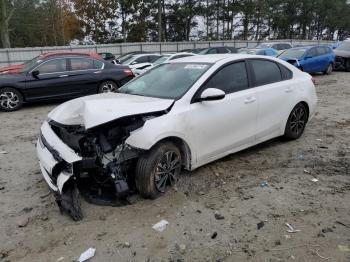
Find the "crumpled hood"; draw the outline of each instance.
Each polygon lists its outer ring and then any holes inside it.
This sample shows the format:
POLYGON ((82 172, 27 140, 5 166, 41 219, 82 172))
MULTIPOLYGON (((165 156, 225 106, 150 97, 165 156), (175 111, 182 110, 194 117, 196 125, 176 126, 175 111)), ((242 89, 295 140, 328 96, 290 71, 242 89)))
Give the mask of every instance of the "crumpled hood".
POLYGON ((87 129, 127 116, 160 111, 165 110, 173 104, 174 100, 148 97, 118 93, 108 93, 104 94, 101 94, 83 97, 66 102, 57 107, 49 113, 48 117, 57 122, 66 125, 82 125, 87 129))

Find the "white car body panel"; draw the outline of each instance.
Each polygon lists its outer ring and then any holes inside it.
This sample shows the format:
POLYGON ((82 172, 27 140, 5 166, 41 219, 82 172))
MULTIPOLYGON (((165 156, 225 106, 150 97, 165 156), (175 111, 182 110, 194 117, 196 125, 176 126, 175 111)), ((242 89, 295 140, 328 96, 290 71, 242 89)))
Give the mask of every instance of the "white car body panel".
MULTIPOLYGON (((301 101, 308 103, 310 118, 314 114, 317 101, 315 89, 310 76, 286 62, 276 58, 263 56, 235 54, 224 54, 221 55, 192 56, 169 62, 174 63, 181 62, 214 63, 211 67, 198 79, 182 98, 175 101, 171 99, 164 99, 124 94, 100 94, 71 100, 57 107, 49 114, 49 118, 62 125, 80 125, 88 129, 128 116, 161 111, 171 108, 168 112, 162 115, 146 120, 143 126, 131 132, 125 143, 134 148, 145 150, 149 150, 160 140, 171 137, 181 138, 191 153, 189 169, 192 170, 207 163, 274 137, 282 135, 289 115, 294 106, 301 101), (293 79, 251 88, 226 95, 222 100, 199 102, 191 102, 192 98, 205 81, 217 70, 223 65, 241 59, 258 58, 279 62, 293 72, 293 79)), ((63 172, 57 177, 57 185, 53 184, 48 174, 57 162, 49 151, 39 143, 37 145, 38 156, 44 178, 53 190, 61 192, 64 184, 72 174, 63 172)), ((76 152, 61 141, 46 121, 41 128, 41 132, 50 146, 56 150, 67 163, 73 163, 82 159, 76 152)))

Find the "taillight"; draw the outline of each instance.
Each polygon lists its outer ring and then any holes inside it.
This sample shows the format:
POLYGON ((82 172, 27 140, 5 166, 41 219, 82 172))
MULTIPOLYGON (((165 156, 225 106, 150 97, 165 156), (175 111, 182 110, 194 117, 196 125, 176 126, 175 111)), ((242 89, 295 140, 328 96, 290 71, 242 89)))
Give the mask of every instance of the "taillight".
POLYGON ((134 76, 134 75, 131 69, 124 69, 123 71, 125 75, 130 76, 134 76))
POLYGON ((316 84, 316 79, 313 77, 311 77, 311 81, 312 81, 315 86, 316 84))

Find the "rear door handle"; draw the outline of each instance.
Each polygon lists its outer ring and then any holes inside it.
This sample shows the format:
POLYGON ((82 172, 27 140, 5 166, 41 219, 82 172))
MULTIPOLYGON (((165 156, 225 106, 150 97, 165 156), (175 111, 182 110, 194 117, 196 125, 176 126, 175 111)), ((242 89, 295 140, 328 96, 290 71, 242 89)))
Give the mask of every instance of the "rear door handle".
POLYGON ((68 75, 60 75, 59 77, 61 78, 66 77, 68 77, 68 75))
POLYGON ((289 93, 293 91, 293 88, 291 87, 287 87, 285 90, 286 93, 289 93))
POLYGON ((103 72, 101 71, 98 71, 94 72, 94 74, 99 74, 103 72))
POLYGON ((245 100, 245 104, 249 104, 255 102, 256 100, 256 98, 254 97, 247 97, 245 100))

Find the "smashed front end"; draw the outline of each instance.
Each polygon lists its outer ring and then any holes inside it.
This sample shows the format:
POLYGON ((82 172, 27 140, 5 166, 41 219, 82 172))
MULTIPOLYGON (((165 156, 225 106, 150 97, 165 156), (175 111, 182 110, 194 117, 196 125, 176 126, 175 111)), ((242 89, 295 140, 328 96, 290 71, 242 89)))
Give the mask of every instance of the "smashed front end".
POLYGON ((53 192, 61 212, 66 212, 75 220, 83 219, 79 201, 80 195, 88 202, 103 205, 119 206, 128 203, 128 196, 135 190, 133 169, 140 153, 140 150, 131 147, 125 143, 131 132, 142 127, 147 120, 165 113, 161 112, 151 113, 124 117, 96 127, 91 128, 87 130, 82 125, 64 125, 51 120, 45 121, 41 128, 40 134, 37 144, 37 153, 39 158, 41 171, 46 181, 53 192))

